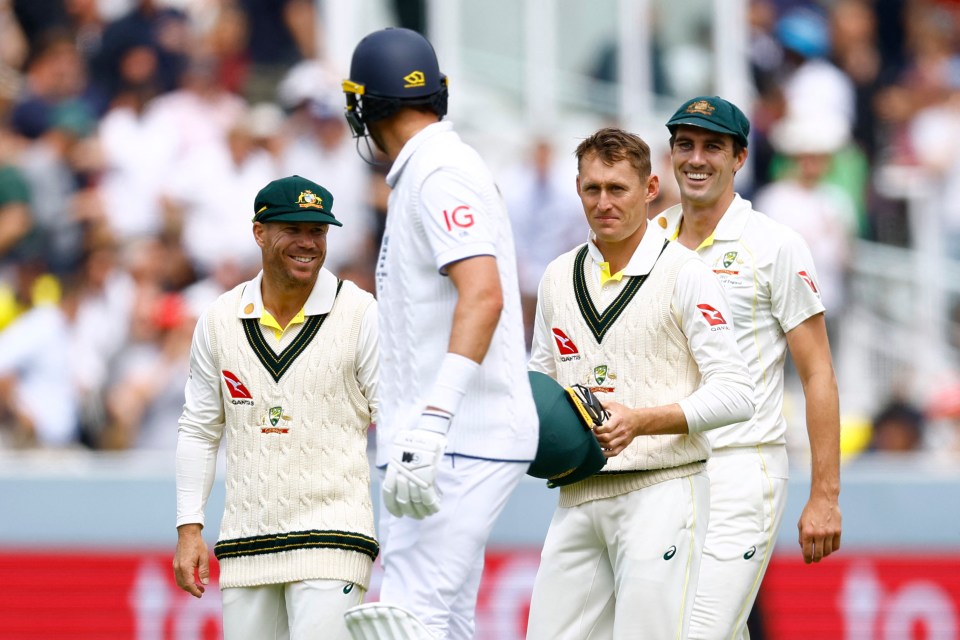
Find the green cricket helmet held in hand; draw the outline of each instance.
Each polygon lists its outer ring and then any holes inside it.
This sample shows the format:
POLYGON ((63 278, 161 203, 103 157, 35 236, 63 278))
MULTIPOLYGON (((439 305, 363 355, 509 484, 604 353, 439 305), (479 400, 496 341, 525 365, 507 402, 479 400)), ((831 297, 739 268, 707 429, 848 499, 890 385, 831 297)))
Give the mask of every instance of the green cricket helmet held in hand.
POLYGON ((539 419, 540 433, 537 453, 527 472, 531 476, 548 480, 548 487, 564 486, 582 480, 598 472, 606 464, 606 458, 591 429, 606 420, 607 415, 594 394, 580 384, 566 389, 548 375, 535 371, 528 372, 539 419))

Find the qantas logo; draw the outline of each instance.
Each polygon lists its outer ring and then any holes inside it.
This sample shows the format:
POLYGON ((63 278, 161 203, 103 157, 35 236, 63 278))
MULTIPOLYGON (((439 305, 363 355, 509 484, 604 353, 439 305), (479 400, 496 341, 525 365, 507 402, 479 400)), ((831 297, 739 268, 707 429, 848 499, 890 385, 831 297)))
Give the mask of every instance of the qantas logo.
POLYGON ((552 333, 557 346, 561 361, 579 360, 580 357, 578 349, 571 339, 559 328, 552 328, 552 333))
POLYGON ((805 271, 798 272, 798 276, 810 287, 813 292, 819 296, 819 292, 817 287, 812 277, 805 271))
POLYGON ((697 307, 701 312, 704 317, 711 326, 719 326, 727 324, 721 313, 710 305, 706 304, 698 304, 697 307))
POLYGON ((250 392, 234 373, 227 370, 222 370, 222 374, 233 404, 253 404, 252 397, 250 392))

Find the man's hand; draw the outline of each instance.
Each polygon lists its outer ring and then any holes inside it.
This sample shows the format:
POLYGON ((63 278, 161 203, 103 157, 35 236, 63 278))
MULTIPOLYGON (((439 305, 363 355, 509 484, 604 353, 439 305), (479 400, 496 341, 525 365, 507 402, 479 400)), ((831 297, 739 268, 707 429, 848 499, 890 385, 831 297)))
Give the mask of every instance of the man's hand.
POLYGON ((383 484, 383 496, 384 504, 390 513, 397 517, 408 516, 418 519, 434 514, 439 510, 440 493, 436 486, 437 467, 444 453, 446 442, 446 434, 423 428, 415 428, 410 430, 400 432, 394 440, 383 484))
POLYGON ((178 540, 173 565, 177 585, 195 597, 200 598, 205 591, 205 587, 209 582, 209 554, 207 546, 201 535, 201 524, 185 524, 178 527, 178 540))
POLYGON ((840 548, 842 524, 842 518, 838 502, 824 497, 817 497, 811 496, 804 508, 798 523, 799 535, 799 543, 801 547, 805 563, 818 562, 840 548))
POLYGON ((612 401, 607 401, 602 404, 609 416, 604 423, 594 428, 595 435, 606 457, 610 458, 616 456, 626 448, 638 434, 637 413, 622 404, 612 401))

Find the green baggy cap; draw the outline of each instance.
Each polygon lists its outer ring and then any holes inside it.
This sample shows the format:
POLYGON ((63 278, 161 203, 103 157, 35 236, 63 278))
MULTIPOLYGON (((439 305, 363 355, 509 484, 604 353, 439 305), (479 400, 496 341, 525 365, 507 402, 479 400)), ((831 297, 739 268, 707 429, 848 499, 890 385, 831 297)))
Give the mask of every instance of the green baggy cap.
POLYGON ((332 213, 333 197, 329 191, 318 184, 298 175, 294 175, 272 181, 258 192, 254 205, 254 222, 314 222, 342 226, 332 213))
POLYGON ((684 103, 673 115, 665 125, 673 135, 677 126, 686 125, 697 127, 733 136, 743 147, 747 147, 750 128, 749 121, 742 111, 734 104, 717 96, 699 96, 684 103))

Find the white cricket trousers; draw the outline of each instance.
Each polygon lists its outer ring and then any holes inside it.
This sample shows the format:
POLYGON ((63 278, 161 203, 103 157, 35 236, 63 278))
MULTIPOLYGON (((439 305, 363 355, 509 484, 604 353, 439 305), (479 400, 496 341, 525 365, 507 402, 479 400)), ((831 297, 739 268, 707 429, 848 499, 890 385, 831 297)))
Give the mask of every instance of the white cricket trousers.
POLYGON ((786 468, 784 445, 764 445, 760 446, 717 449, 712 453, 707 469, 711 484, 711 503, 710 518, 700 571, 700 578, 691 619, 690 640, 739 640, 749 638, 746 622, 770 559, 783 517, 787 492, 787 479, 774 476, 787 474, 774 470, 786 468))
POLYGON ((663 482, 616 497, 591 501, 574 507, 557 509, 551 522, 542 551, 530 608, 527 640, 686 640, 709 512, 710 488, 705 471, 690 476, 663 482))
POLYGON ((439 512, 421 520, 393 516, 381 505, 379 531, 383 576, 380 591, 380 601, 401 606, 410 611, 442 640, 471 640, 474 634, 476 604, 483 568, 485 547, 494 524, 514 489, 524 476, 529 463, 501 462, 445 455, 438 470, 437 483, 442 495, 439 512))
POLYGON ((226 588, 222 590, 224 640, 352 640, 343 617, 347 609, 362 602, 364 589, 354 583, 338 580, 306 580, 297 582, 249 587, 226 588))

